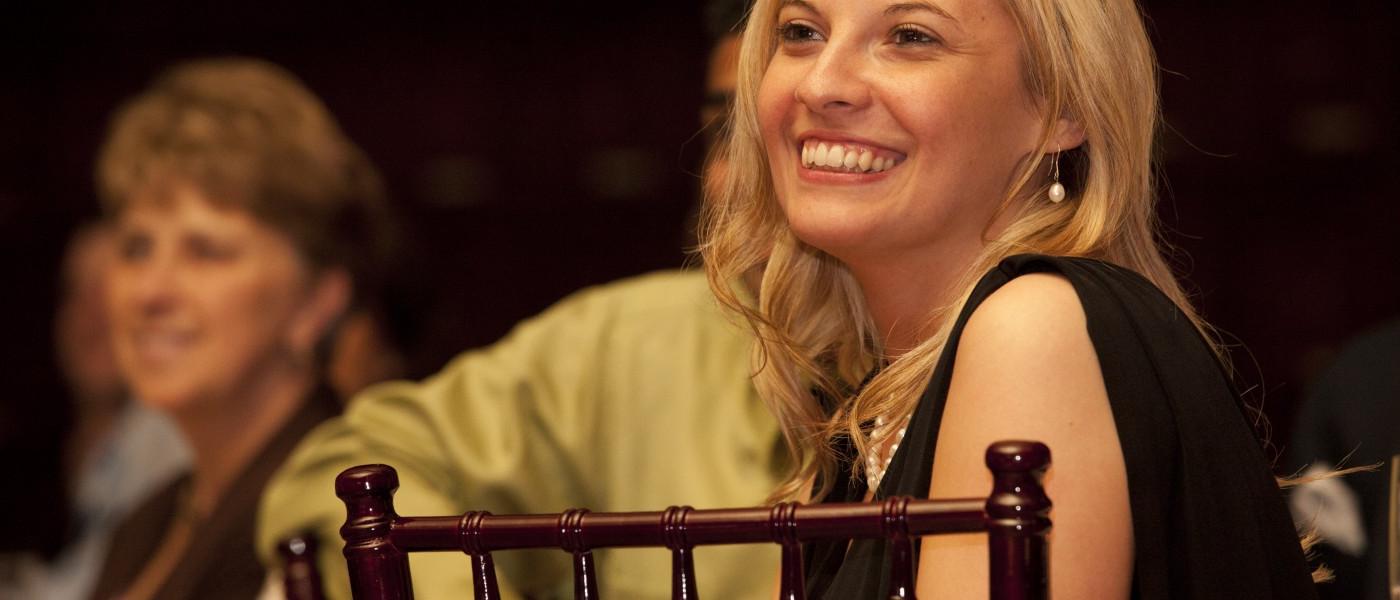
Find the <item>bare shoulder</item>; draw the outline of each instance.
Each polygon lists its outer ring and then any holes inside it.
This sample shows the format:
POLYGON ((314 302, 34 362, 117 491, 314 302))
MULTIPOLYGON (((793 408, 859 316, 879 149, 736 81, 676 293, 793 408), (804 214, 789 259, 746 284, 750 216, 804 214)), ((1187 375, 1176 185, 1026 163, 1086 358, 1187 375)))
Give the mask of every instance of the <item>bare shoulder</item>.
POLYGON ((1001 436, 1021 436, 1044 440, 1061 438, 1072 445, 1091 441, 1082 435, 1086 426, 1102 430, 1094 438, 1112 432, 1112 419, 1097 354, 1088 333, 1085 314, 1076 291, 1068 280, 1055 274, 1028 274, 1014 279, 992 294, 972 313, 959 341, 948 401, 948 415, 962 432, 1001 436))
MULTIPOLYGON (((1051 516, 1055 524, 1051 554, 1052 596, 1078 598, 1126 598, 1131 580, 1133 545, 1125 466, 1097 354, 1088 333, 1085 313, 1072 283, 1055 274, 1027 274, 1006 283, 973 311, 958 342, 949 390, 933 457, 931 497, 964 497, 984 495, 991 483, 981 458, 986 447, 999 439, 1042 440, 1054 455, 1045 485, 1056 506, 1051 516), (1077 560, 1090 555, 1107 557, 1100 561, 1077 560)), ((920 570, 920 595, 936 597, 985 598, 985 581, 977 579, 986 573, 985 540, 975 537, 960 539, 925 538, 920 570)))
POLYGON ((1032 350, 1087 340, 1084 312, 1078 296, 1071 283, 1063 277, 1055 274, 1035 273, 1020 276, 1007 283, 988 297, 972 314, 965 328, 961 342, 962 347, 995 344, 1005 350, 1032 350))
POLYGON ((1088 334, 1085 314, 1076 291, 1068 280, 1056 274, 1027 274, 1010 281, 991 295, 972 313, 959 339, 954 375, 956 384, 964 392, 979 396, 990 394, 995 398, 1014 402, 1019 398, 1039 398, 1037 405, 1043 408, 1046 400, 1066 400, 1055 393, 1061 385, 1089 392, 1074 394, 1074 398, 1089 400, 1102 385, 1102 378, 1094 348, 1088 334))

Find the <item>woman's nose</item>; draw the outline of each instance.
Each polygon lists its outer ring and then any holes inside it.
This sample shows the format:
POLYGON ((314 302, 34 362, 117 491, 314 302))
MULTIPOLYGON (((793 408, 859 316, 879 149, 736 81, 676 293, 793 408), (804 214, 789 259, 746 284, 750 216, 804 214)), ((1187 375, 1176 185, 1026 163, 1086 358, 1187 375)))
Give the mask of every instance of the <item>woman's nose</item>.
POLYGON ((864 59, 858 48, 843 44, 828 42, 813 62, 809 70, 801 80, 795 91, 796 99, 815 113, 833 115, 856 111, 870 104, 870 89, 862 73, 864 59))
POLYGON ((143 314, 159 314, 171 309, 179 295, 179 267, 176 260, 168 253, 154 252, 144 259, 117 270, 115 276, 126 281, 116 282, 116 287, 127 289, 125 301, 132 308, 143 314))

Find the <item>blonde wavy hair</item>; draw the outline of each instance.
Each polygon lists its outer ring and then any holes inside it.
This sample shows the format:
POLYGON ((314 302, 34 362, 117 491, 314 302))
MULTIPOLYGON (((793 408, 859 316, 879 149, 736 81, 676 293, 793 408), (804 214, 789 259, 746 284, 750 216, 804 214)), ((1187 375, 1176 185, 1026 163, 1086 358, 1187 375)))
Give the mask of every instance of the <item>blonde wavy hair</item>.
POLYGON ((967 265, 945 304, 930 308, 924 341, 884 366, 864 387, 860 383, 882 360, 882 349, 858 284, 841 261, 795 238, 778 206, 759 130, 756 102, 758 88, 775 47, 778 0, 758 0, 743 37, 736 99, 726 147, 729 177, 709 191, 702 219, 701 251, 712 287, 722 303, 745 316, 757 335, 755 385, 782 427, 787 447, 795 460, 774 499, 795 497, 816 480, 813 501, 832 490, 839 459, 831 442, 847 435, 860 455, 852 466, 855 477, 880 440, 869 440, 871 425, 879 416, 893 422, 912 412, 939 357, 953 320, 980 275, 1013 254, 1034 253, 1095 258, 1131 269, 1151 280, 1206 332, 1158 247, 1152 149, 1159 120, 1157 64, 1138 9, 1132 0, 1006 0, 1022 35, 1024 84, 1042 114, 1042 134, 1032 160, 1023 161, 999 209, 1018 211, 1004 230, 989 236, 979 256, 967 265), (1062 203, 1016 201, 1047 192, 1046 161, 1059 150, 1050 144, 1057 121, 1065 116, 1082 125, 1086 142, 1062 157, 1069 197, 1062 203), (756 306, 732 283, 762 274, 756 306), (814 392, 835 401, 824 407, 814 400, 814 392))

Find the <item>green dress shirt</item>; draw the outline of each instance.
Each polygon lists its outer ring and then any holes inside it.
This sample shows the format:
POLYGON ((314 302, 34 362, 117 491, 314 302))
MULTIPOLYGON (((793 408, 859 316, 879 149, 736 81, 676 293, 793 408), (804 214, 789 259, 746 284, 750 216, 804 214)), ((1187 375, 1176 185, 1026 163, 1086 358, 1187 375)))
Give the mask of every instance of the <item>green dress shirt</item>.
MULTIPOLYGON (((373 386, 355 398, 342 417, 329 421, 308 435, 270 484, 259 513, 258 548, 266 565, 274 565, 275 541, 309 529, 321 539, 320 563, 330 598, 349 598, 339 527, 346 516, 332 490, 335 475, 357 464, 384 463, 397 468, 401 486, 394 500, 399 514, 422 516, 488 510, 498 514, 558 512, 575 506, 600 511, 660 510, 672 504, 708 508, 760 505, 775 485, 784 455, 777 426, 750 384, 751 337, 743 324, 721 311, 699 272, 662 272, 580 291, 519 326, 495 345, 460 354, 439 373, 421 382, 395 382, 373 386)), ((695 552, 699 592, 709 598, 766 598, 772 595, 779 552, 774 545, 701 547, 695 552)), ((597 551, 600 585, 606 598, 670 598, 670 555, 665 549, 621 549, 597 551)), ((573 590, 570 557, 562 551, 495 552, 498 575, 509 592, 540 598, 569 598, 573 590)), ((424 599, 470 597, 470 559, 458 553, 411 554, 415 596, 424 599)))

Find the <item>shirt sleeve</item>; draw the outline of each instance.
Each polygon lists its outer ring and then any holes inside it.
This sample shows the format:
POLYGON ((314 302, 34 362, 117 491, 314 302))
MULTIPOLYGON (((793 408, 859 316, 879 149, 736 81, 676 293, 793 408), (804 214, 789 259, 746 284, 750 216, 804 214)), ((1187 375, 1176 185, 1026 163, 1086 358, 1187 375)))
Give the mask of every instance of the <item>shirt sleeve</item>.
MULTIPOLYGON (((674 503, 704 508, 757 505, 772 491, 783 464, 777 426, 749 384, 751 339, 747 331, 720 312, 701 273, 666 271, 579 292, 522 324, 495 345, 461 354, 439 373, 419 383, 399 382, 373 386, 355 398, 343 416, 314 429, 275 477, 263 498, 258 543, 265 564, 273 565, 275 541, 310 529, 320 538, 320 562, 329 598, 350 597, 338 530, 346 514, 333 492, 333 480, 344 468, 367 463, 391 464, 399 473, 396 510, 405 515, 450 515, 482 509, 498 513, 552 513, 578 506, 600 511, 659 510, 674 503)), ((698 578, 707 595, 730 598, 765 596, 777 561, 776 547, 752 545, 708 548, 696 556, 698 578)), ((664 549, 620 549, 599 551, 600 581, 611 597, 668 597, 670 556, 664 549)), ((565 552, 498 552, 494 557, 502 585, 513 584, 517 593, 537 597, 569 596, 573 568, 565 552)), ((470 588, 468 561, 459 553, 410 554, 416 597, 462 597, 470 588)))
MULTIPOLYGON (((422 382, 394 382, 371 387, 355 398, 343 416, 329 421, 309 434, 268 486, 259 515, 259 551, 265 564, 273 565, 275 543, 302 531, 314 531, 321 541, 319 561, 331 598, 349 598, 338 530, 344 519, 344 506, 332 491, 335 477, 346 468, 364 463, 390 463, 398 472, 401 487, 394 500, 400 514, 446 515, 485 505, 498 512, 524 512, 591 502, 596 497, 589 484, 591 434, 590 415, 598 415, 595 359, 607 354, 608 330, 616 309, 607 294, 582 292, 521 325, 497 344, 460 355, 438 374, 422 382)), ((469 589, 469 572, 461 555, 413 554, 411 566, 419 598, 432 598, 435 591, 469 589)), ((507 573, 520 567, 507 555, 496 560, 507 580, 524 581, 507 573)), ((531 581, 546 581, 557 578, 540 572, 541 561, 531 562, 531 581)), ((557 577, 568 577, 566 561, 543 561, 558 566, 557 577)))

